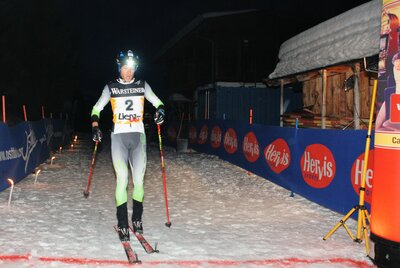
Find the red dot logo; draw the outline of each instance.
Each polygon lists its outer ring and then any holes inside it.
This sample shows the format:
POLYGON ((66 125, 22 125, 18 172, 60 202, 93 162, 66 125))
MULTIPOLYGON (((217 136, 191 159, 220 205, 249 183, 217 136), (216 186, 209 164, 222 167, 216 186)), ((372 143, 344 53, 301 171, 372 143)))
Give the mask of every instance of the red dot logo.
POLYGON ((334 158, 330 150, 325 146, 321 144, 314 144, 307 146, 302 156, 300 164, 301 164, 301 170, 303 178, 307 184, 314 188, 326 188, 332 181, 335 175, 336 170, 336 166, 334 158))
POLYGON ((254 133, 252 132, 248 132, 250 133, 247 133, 243 140, 242 149, 246 159, 250 162, 256 162, 260 155, 260 151, 258 141, 254 133))
POLYGON ((195 126, 191 126, 189 130, 189 140, 190 144, 195 144, 197 139, 197 131, 195 126))
POLYGON ((289 167, 291 158, 291 155, 289 147, 287 143, 284 139, 280 138, 267 145, 264 151, 264 156, 267 163, 271 170, 277 174, 281 173, 281 172, 289 167))
POLYGON ((224 136, 224 147, 226 151, 230 154, 232 154, 236 152, 238 148, 238 144, 237 135, 234 129, 233 128, 229 128, 226 132, 224 136))
MULTIPOLYGON (((354 162, 352 166, 351 173, 351 180, 354 191, 359 195, 362 181, 362 176, 364 165, 364 158, 365 154, 363 152, 354 162)), ((368 157, 367 168, 365 176, 365 201, 369 203, 371 203, 372 192, 373 176, 374 150, 370 150, 369 153, 368 157)))
POLYGON ((203 126, 200 131, 198 139, 198 144, 205 144, 207 140, 208 136, 208 129, 207 125, 203 125, 203 126))
POLYGON ((211 147, 215 149, 219 148, 221 146, 222 136, 222 131, 220 127, 218 126, 214 126, 211 132, 210 143, 211 141, 211 147))
POLYGON ((174 142, 176 138, 177 134, 176 128, 171 126, 168 129, 167 133, 168 137, 168 139, 170 142, 174 142))

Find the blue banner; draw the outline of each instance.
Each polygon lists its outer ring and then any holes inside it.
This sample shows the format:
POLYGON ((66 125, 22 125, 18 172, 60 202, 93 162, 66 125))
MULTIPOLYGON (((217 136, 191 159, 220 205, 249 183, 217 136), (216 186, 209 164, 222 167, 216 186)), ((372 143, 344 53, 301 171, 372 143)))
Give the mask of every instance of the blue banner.
POLYGON ((36 167, 49 158, 51 151, 54 151, 69 141, 67 138, 72 132, 65 121, 49 119, 32 122, 24 122, 12 127, 8 127, 5 123, 0 123, 0 191, 10 186, 7 180, 8 178, 12 179, 15 183, 21 180, 34 171, 36 167))
MULTIPOLYGON (((253 124, 253 125, 224 120, 195 121, 189 128, 189 146, 197 151, 215 155, 244 169, 267 179, 316 203, 341 213, 347 213, 349 209, 358 203, 363 161, 367 131, 363 130, 331 130, 286 128, 253 124)), ((369 208, 372 191, 372 161, 368 161, 366 204, 369 208)), ((168 141, 174 142, 173 134, 177 132, 168 128, 168 141)), ((372 149, 369 157, 374 157, 372 149)), ((171 129, 177 126, 171 125, 171 129)))

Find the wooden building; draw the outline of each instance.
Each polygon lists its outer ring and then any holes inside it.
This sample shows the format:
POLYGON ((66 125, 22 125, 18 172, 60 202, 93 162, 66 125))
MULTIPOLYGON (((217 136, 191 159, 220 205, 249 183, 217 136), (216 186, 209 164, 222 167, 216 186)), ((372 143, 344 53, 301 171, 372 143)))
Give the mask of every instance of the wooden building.
POLYGON ((380 1, 374 0, 346 12, 305 31, 284 42, 281 46, 279 54, 279 61, 274 71, 265 81, 268 85, 281 85, 281 104, 284 97, 284 85, 296 83, 300 83, 302 90, 303 109, 286 113, 281 112, 281 126, 295 126, 297 120, 299 127, 318 128, 351 129, 358 129, 367 128, 370 110, 373 81, 377 75, 377 56, 379 52, 380 14, 380 1))

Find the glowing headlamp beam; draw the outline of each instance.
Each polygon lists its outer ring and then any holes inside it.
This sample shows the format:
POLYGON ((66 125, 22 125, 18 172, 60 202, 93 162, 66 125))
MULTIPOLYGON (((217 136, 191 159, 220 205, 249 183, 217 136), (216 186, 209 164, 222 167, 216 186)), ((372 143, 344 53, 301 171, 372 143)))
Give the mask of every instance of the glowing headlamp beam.
POLYGON ((126 62, 126 64, 127 66, 132 68, 137 66, 137 64, 134 60, 130 59, 129 58, 126 62))

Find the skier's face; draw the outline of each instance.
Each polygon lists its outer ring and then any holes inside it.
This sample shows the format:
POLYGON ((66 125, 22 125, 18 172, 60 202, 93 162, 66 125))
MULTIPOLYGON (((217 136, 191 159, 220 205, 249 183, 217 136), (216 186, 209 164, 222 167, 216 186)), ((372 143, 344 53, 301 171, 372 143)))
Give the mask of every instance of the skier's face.
POLYGON ((123 81, 127 82, 131 81, 134 77, 134 67, 130 67, 127 65, 125 65, 121 67, 120 71, 120 75, 123 81))

